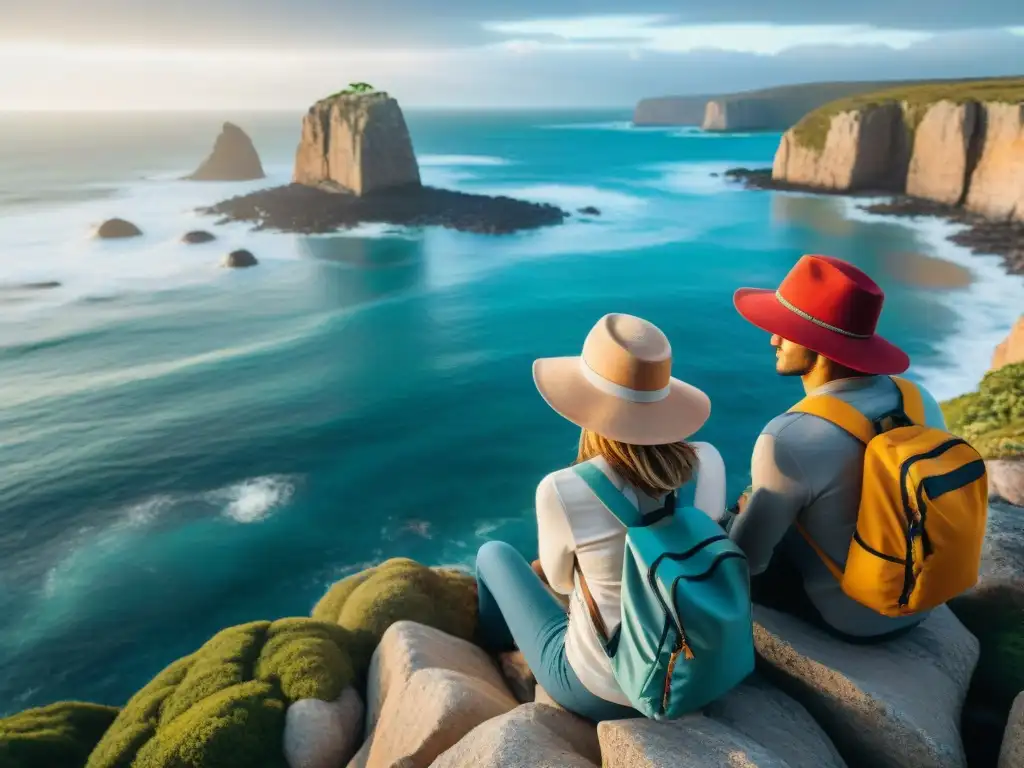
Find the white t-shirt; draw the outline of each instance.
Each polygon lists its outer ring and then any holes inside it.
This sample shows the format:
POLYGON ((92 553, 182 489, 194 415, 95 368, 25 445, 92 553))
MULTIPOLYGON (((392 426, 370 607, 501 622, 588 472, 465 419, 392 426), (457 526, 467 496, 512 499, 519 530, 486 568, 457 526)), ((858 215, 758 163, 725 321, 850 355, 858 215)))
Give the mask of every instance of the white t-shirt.
MULTIPOLYGON (((583 480, 569 467, 547 475, 538 486, 536 497, 540 561, 551 588, 561 595, 570 595, 569 622, 565 643, 567 660, 584 686, 592 693, 605 700, 628 706, 629 702, 615 681, 610 662, 591 618, 573 569, 574 555, 577 559, 608 632, 612 634, 621 622, 620 598, 626 529, 603 505, 583 480)), ((714 519, 719 519, 725 511, 725 467, 720 453, 710 443, 692 443, 699 460, 694 505, 714 519)), ((653 499, 625 483, 602 457, 591 460, 643 514, 663 507, 665 498, 653 499)))

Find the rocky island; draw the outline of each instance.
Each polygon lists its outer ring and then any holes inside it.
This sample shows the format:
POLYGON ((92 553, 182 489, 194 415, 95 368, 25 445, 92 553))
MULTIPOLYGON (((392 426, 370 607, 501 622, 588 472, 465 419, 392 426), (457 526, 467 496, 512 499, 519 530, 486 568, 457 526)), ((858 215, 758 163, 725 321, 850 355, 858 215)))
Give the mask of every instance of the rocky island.
POLYGON ((771 171, 738 169, 729 173, 756 188, 893 197, 889 202, 866 206, 867 211, 904 216, 941 216, 967 226, 952 239, 979 252, 1002 256, 1008 272, 1024 274, 1024 78, 950 82, 899 88, 834 101, 807 114, 782 137, 771 171))
POLYGON ((409 131, 397 100, 363 83, 316 102, 304 116, 291 184, 229 199, 200 212, 222 216, 221 220, 254 222, 257 229, 273 229, 310 234, 329 232, 366 223, 384 223, 399 226, 440 226, 477 233, 501 234, 561 223, 568 214, 557 207, 509 198, 470 194, 422 185, 409 131))
POLYGON ((249 136, 238 126, 229 122, 225 122, 211 153, 188 179, 199 181, 238 181, 262 179, 265 175, 259 156, 249 136))

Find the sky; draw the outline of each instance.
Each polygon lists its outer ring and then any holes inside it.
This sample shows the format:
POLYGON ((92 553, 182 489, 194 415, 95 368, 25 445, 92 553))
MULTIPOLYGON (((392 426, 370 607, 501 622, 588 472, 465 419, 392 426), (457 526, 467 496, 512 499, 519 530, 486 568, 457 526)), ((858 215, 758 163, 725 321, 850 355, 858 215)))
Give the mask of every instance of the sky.
POLYGON ((813 80, 893 79, 1024 74, 1024 2, 1017 0, 718 0, 699 4, 653 0, 273 0, 0 0, 0 110, 65 109, 299 109, 353 81, 369 81, 411 107, 625 107, 648 95, 724 93, 813 80))

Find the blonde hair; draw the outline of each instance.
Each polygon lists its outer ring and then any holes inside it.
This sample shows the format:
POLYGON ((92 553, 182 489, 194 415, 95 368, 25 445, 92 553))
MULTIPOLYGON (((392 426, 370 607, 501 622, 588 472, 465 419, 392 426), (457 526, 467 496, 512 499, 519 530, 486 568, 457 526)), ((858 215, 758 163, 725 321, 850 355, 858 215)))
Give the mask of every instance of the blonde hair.
POLYGON ((659 445, 631 445, 607 438, 587 429, 582 429, 576 463, 581 463, 601 455, 627 483, 652 497, 656 497, 685 485, 692 477, 698 466, 698 459, 695 449, 685 441, 659 445))

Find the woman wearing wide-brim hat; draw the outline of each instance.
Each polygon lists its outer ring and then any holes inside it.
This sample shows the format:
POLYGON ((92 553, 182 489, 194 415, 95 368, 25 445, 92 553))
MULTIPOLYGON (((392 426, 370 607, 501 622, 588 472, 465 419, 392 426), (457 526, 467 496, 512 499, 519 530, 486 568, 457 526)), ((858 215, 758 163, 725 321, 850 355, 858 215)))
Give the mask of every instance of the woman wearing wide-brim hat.
MULTIPOLYGON (((548 474, 538 486, 536 500, 540 573, 553 591, 570 597, 568 613, 548 592, 534 568, 509 544, 493 541, 482 546, 477 559, 481 636, 495 651, 518 645, 541 686, 564 708, 594 720, 638 717, 617 683, 600 636, 609 637, 620 621, 621 582, 626 529, 603 505, 571 467, 548 474)), ((611 314, 600 319, 587 336, 580 356, 539 359, 533 364, 534 381, 543 399, 559 414, 582 429, 576 463, 591 462, 645 515, 668 505, 675 491, 690 481, 701 467, 693 504, 717 520, 725 506, 725 470, 720 454, 709 444, 685 442, 709 419, 710 403, 706 393, 672 376, 671 345, 655 325, 631 315, 611 314)))

